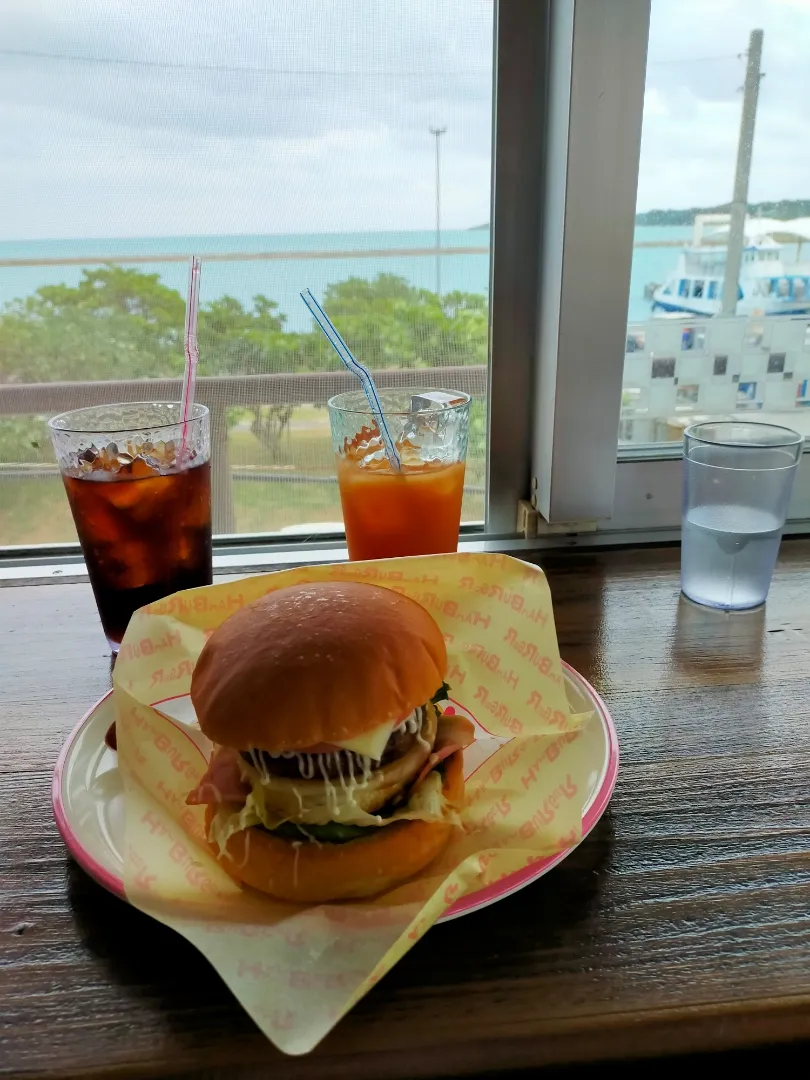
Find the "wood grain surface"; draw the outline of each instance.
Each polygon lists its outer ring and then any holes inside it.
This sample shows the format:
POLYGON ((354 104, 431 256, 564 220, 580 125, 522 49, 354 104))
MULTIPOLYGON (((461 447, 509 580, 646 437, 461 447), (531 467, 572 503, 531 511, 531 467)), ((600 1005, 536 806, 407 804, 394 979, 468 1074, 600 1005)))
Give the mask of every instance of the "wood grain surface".
POLYGON ((171 932, 102 891, 68 858, 50 815, 51 770, 65 736, 110 683, 110 661, 87 584, 18 586, 0 589, 0 1074, 31 1077, 140 1076, 405 1078, 529 1069, 541 1065, 738 1048, 810 1037, 810 541, 786 541, 766 610, 731 616, 699 609, 678 598, 678 549, 571 554, 542 558, 551 583, 562 655, 602 691, 618 726, 622 757, 616 795, 602 823, 572 856, 538 883, 480 913, 433 929, 310 1056, 286 1059, 268 1046, 200 955, 171 932))

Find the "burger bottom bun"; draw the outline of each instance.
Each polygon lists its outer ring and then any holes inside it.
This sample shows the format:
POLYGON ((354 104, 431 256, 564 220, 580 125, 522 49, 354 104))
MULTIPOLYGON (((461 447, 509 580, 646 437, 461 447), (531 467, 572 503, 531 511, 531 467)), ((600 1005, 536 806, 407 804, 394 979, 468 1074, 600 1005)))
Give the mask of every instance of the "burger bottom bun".
MULTIPOLYGON (((444 850, 455 828, 451 823, 402 820, 386 826, 368 826, 370 836, 340 844, 319 844, 305 840, 293 842, 277 837, 262 828, 252 827, 231 835, 222 853, 215 843, 210 846, 225 870, 236 880, 282 900, 303 903, 315 903, 371 896, 390 888, 422 870, 444 850)), ((460 805, 463 798, 462 754, 456 753, 445 762, 444 794, 452 805, 460 805)), ((206 812, 206 829, 210 826, 216 808, 208 806, 206 812)))

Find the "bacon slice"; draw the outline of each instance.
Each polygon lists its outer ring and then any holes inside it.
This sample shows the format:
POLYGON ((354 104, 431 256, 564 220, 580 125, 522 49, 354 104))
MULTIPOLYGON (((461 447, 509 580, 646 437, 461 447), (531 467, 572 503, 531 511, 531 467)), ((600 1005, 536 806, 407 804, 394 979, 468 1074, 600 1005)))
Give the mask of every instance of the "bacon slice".
POLYGON ((243 780, 239 763, 239 752, 232 748, 220 747, 213 755, 203 776, 198 785, 186 798, 186 803, 190 805, 210 805, 217 806, 224 803, 237 804, 244 804, 246 797, 250 791, 250 785, 243 780))
POLYGON ((454 753, 463 749, 474 741, 475 737, 473 723, 466 718, 458 715, 443 715, 439 719, 436 738, 433 751, 428 758, 413 785, 415 787, 439 764, 454 753))

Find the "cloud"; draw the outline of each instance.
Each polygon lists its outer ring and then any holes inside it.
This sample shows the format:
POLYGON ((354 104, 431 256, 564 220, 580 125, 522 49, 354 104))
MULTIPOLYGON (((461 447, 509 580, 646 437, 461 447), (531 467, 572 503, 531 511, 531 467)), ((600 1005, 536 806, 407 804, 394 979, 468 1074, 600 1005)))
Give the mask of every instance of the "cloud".
MULTIPOLYGON (((13 209, 0 225, 5 238, 430 228, 434 213, 434 145, 428 126, 446 123, 443 150, 443 215, 447 228, 474 225, 489 218, 493 0, 231 0, 226 4, 205 0, 0 0, 0 101, 0 203, 13 209)), ((751 198, 810 197, 810 143, 805 104, 810 98, 810 1, 797 0, 653 0, 638 199, 639 209, 726 201, 731 191, 748 34, 755 26, 764 29, 763 70, 751 182, 751 198)))
POLYGON ((299 0, 269 5, 260 0, 213 4, 62 3, 6 5, 2 9, 4 54, 0 68, 0 196, 19 209, 7 227, 17 235, 113 235, 197 232, 252 232, 425 227, 433 222, 434 143, 428 126, 443 122, 445 221, 462 227, 488 218, 491 114, 492 0, 299 0))
POLYGON ((745 58, 750 30, 759 28, 764 31, 761 81, 749 194, 753 201, 786 197, 810 197, 810 145, 805 103, 810 97, 810 67, 805 60, 810 49, 810 4, 805 0, 712 0, 653 0, 638 195, 639 208, 691 206, 729 201, 732 189, 741 113, 745 58))

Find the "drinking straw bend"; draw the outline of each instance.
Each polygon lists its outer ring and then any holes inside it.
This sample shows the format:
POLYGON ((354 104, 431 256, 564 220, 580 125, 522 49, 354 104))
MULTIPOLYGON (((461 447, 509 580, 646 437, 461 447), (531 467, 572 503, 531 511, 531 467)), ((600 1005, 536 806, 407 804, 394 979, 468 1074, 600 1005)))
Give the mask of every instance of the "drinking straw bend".
POLYGON ((378 426, 390 465, 396 472, 401 470, 401 460, 384 418, 381 404, 376 386, 370 373, 353 355, 336 328, 310 290, 306 289, 299 294, 347 369, 358 377, 378 426))

